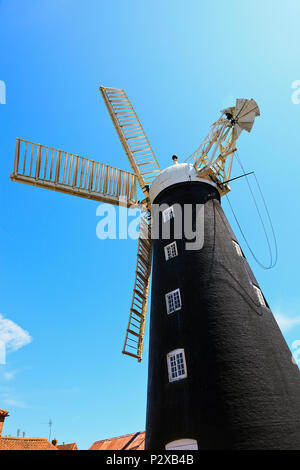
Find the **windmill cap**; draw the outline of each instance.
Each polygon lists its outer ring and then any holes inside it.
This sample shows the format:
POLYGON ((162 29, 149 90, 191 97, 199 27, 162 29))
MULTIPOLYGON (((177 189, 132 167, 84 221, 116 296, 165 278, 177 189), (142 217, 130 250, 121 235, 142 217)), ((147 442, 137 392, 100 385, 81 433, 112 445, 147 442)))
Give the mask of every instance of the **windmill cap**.
POLYGON ((217 188, 216 184, 211 181, 203 178, 199 178, 193 164, 189 163, 181 163, 174 165, 170 166, 162 171, 155 179, 152 184, 150 188, 149 195, 151 203, 153 203, 158 194, 168 187, 180 183, 193 181, 198 182, 204 182, 213 186, 217 188))

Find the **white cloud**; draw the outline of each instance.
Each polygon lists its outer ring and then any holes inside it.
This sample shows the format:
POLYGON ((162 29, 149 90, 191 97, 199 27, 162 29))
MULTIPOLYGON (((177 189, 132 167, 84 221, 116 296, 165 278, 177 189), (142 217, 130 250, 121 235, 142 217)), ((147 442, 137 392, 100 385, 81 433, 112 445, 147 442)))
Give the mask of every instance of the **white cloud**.
POLYGON ((3 372, 3 376, 6 381, 10 381, 10 380, 14 379, 15 375, 16 372, 14 371, 5 371, 7 372, 3 372))
POLYGON ((25 366, 20 369, 14 370, 7 370, 5 367, 1 368, 0 369, 0 376, 2 373, 2 378, 7 382, 14 380, 16 377, 16 375, 25 370, 31 369, 31 367, 25 366))
POLYGON ((3 398, 3 402, 7 405, 14 407, 22 408, 26 408, 26 404, 22 401, 8 396, 3 398))
POLYGON ((28 344, 33 340, 27 331, 22 329, 22 328, 12 321, 4 317, 0 313, 0 342, 4 343, 7 351, 15 351, 28 344))
POLYGON ((298 325, 300 325, 300 316, 296 317, 291 317, 284 315, 280 313, 275 313, 274 315, 277 322, 280 328, 283 332, 286 332, 290 330, 294 327, 298 325))

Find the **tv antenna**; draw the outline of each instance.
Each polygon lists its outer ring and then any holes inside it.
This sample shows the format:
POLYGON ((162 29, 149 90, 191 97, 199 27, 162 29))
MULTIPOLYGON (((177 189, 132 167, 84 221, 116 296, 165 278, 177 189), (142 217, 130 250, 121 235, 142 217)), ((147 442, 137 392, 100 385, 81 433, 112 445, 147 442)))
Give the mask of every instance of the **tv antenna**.
POLYGON ((53 424, 51 419, 49 419, 49 422, 44 422, 40 424, 47 424, 49 427, 49 439, 48 439, 50 443, 52 428, 52 424, 53 424))

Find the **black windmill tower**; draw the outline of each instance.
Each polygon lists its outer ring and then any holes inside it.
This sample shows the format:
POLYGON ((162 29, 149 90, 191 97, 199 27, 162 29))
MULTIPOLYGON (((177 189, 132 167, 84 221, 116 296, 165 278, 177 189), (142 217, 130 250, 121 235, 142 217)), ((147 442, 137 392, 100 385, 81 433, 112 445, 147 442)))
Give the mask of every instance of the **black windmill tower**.
POLYGON ((17 139, 14 170, 11 180, 125 207, 139 206, 142 210, 133 296, 123 352, 141 361, 143 345, 151 266, 153 262, 146 431, 146 449, 300 449, 300 384, 298 367, 293 363, 289 349, 221 207, 221 197, 231 190, 228 185, 237 140, 243 129, 250 132, 259 108, 254 100, 238 99, 235 106, 222 111, 219 119, 212 125, 210 133, 192 156, 193 163, 179 163, 174 155, 174 164, 162 172, 140 122, 124 90, 100 87, 101 93, 133 171, 129 173, 71 153, 17 139), (142 203, 137 200, 137 182, 144 193, 142 203), (191 222, 194 242, 186 231, 186 220, 191 222))

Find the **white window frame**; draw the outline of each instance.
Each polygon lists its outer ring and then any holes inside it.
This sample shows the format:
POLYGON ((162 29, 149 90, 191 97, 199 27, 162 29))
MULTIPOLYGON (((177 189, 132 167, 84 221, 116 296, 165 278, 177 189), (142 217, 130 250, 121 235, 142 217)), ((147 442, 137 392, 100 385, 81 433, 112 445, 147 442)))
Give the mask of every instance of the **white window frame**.
POLYGON ((239 243, 234 240, 232 240, 232 241, 237 253, 240 257, 244 257, 243 253, 239 244, 239 243))
POLYGON ((167 362, 169 381, 170 382, 181 380, 187 377, 187 369, 184 349, 180 348, 172 351, 167 354, 167 362), (184 372, 179 375, 178 374, 179 369, 181 369, 179 366, 179 360, 181 361, 180 355, 182 355, 182 363, 184 372), (175 358, 175 364, 174 361, 171 360, 175 358), (174 373, 175 371, 176 375, 174 373))
MULTIPOLYGON (((165 298, 166 304, 167 313, 170 314, 181 309, 182 308, 182 304, 180 290, 179 288, 165 294, 165 298), (175 296, 175 294, 178 294, 179 300, 180 305, 173 309, 171 311, 170 306, 170 305, 168 300, 170 296, 175 296)), ((174 307, 175 307, 175 303, 173 299, 174 307)))
POLYGON ((178 256, 177 244, 175 240, 174 242, 173 242, 169 244, 164 247, 165 257, 166 261, 175 257, 178 256), (173 253, 173 247, 174 249, 175 254, 173 253), (169 251, 171 251, 172 252, 170 254, 169 251), (171 250, 168 250, 169 249, 171 250))
POLYGON ((180 439, 170 442, 165 445, 165 450, 198 450, 198 445, 197 440, 184 438, 185 439, 180 439))
POLYGON ((266 303, 264 297, 260 288, 254 284, 253 283, 253 287, 257 295, 259 301, 261 305, 266 307, 266 303))
POLYGON ((163 221, 164 223, 170 220, 175 217, 174 210, 174 209, 173 205, 163 210, 162 214, 163 216, 163 221))

